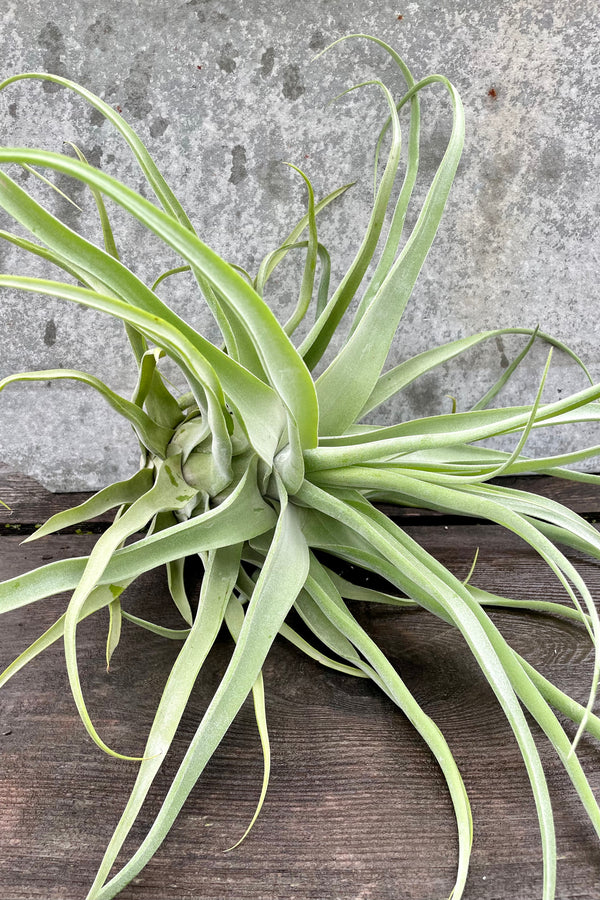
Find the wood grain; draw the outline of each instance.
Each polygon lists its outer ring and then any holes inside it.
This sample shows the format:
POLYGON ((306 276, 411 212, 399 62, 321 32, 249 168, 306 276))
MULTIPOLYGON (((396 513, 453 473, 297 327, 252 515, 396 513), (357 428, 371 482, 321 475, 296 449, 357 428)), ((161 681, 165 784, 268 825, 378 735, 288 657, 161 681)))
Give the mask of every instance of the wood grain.
POLYGON ((32 478, 21 475, 9 466, 0 464, 0 499, 9 509, 0 505, 0 529, 9 535, 12 526, 41 524, 52 515, 65 509, 79 504, 92 495, 88 492, 53 493, 44 489, 32 478))
MULTIPOLYGON (((243 833, 259 794, 261 775, 259 745, 251 709, 245 706, 185 806, 173 830, 150 864, 120 895, 124 900, 437 900, 449 895, 456 861, 456 832, 449 798, 435 761, 402 714, 371 684, 322 669, 279 639, 264 667, 274 768, 265 808, 249 839, 230 855, 222 852, 243 833)), ((0 900, 83 900, 135 776, 135 764, 108 759, 87 738, 70 698, 61 646, 53 647, 0 690, 0 804, 0 900)), ((499 707, 459 634, 427 613, 356 604, 357 615, 396 666, 415 696, 444 732, 461 769, 473 805, 475 840, 466 900, 529 900, 542 896, 541 852, 535 810, 520 755, 499 707)), ((82 624, 78 644, 86 696, 101 735, 116 749, 139 753, 177 646, 127 624, 109 675, 102 657, 108 616, 100 614, 82 624)), ((462 578, 468 573, 476 546, 481 549, 473 580, 480 587, 519 596, 562 600, 560 585, 527 546, 495 526, 413 525, 406 530, 462 578)), ((544 616, 496 612, 492 615, 509 641, 548 677, 581 700, 586 697, 591 669, 590 645, 581 627, 544 616)), ((557 758, 536 730, 555 805, 561 900, 600 898, 600 852, 598 841, 557 758)), ((131 853, 143 836, 226 665, 231 644, 221 636, 193 693, 178 736, 127 847, 131 853)), ((3 579, 55 558, 86 553, 96 539, 91 535, 62 535, 20 547, 16 536, 6 536, 0 545, 3 579)), ((1 617, 0 662, 7 663, 64 611, 65 596, 1 617)), ((128 591, 127 609, 176 626, 161 573, 147 574, 128 591)), ((579 754, 594 790, 600 791, 600 751, 595 741, 583 739, 579 754)), ((600 596, 600 565, 572 554, 595 596, 600 596)), ((19 509, 40 511, 50 500, 37 489, 19 509)))
MULTIPOLYGON (((31 526, 43 522, 53 514, 81 503, 92 494, 83 492, 53 493, 45 490, 32 478, 24 476, 7 466, 0 463, 0 498, 10 509, 0 506, 0 529, 10 534, 10 527, 16 525, 31 526)), ((512 488, 533 492, 566 504, 578 513, 591 517, 600 516, 600 485, 586 484, 541 476, 519 476, 498 479, 493 482, 512 488)), ((447 521, 449 517, 429 510, 397 507, 389 504, 379 504, 380 508, 393 517, 413 522, 429 518, 447 521)), ((112 515, 106 514, 91 521, 96 524, 112 522, 112 515)))

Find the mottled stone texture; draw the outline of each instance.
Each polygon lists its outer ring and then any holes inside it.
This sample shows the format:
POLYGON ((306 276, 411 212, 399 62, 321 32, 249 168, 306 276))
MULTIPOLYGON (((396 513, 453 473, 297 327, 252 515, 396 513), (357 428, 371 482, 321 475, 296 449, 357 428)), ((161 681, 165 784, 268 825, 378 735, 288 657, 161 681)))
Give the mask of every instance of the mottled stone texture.
MULTIPOLYGON (((506 325, 541 326, 574 346, 600 381, 600 353, 596 343, 598 253, 595 235, 598 200, 598 14, 596 1, 497 3, 475 0, 458 3, 339 0, 219 2, 215 0, 138 0, 134 3, 4 0, 1 77, 28 70, 58 73, 84 84, 119 109, 141 135, 187 209, 202 238, 225 257, 253 271, 305 209, 301 180, 281 161, 303 166, 320 194, 354 179, 359 183, 322 217, 321 234, 334 259, 334 280, 354 256, 370 211, 372 150, 386 107, 375 87, 355 93, 330 106, 327 101, 352 83, 380 75, 400 92, 402 83, 382 51, 365 41, 348 42, 311 64, 314 54, 345 32, 369 32, 395 45, 418 77, 437 71, 447 74, 462 94, 468 123, 465 152, 438 239, 425 265, 393 351, 393 360, 475 331, 506 325)), ((1 458, 54 488, 95 488, 136 466, 136 449, 127 427, 88 389, 59 384, 10 387, 2 396, 1 458)), ((132 389, 135 373, 119 325, 63 302, 3 294, 0 309, 1 346, 0 373, 64 366, 92 372, 126 395, 132 389)), ((62 150, 64 139, 77 143, 92 162, 146 193, 141 174, 123 142, 97 113, 56 85, 30 82, 13 85, 0 95, 3 142, 62 150)), ((385 411, 386 419, 450 409, 452 395, 461 409, 484 392, 522 345, 522 339, 500 339, 429 377, 385 411)), ((123 258, 149 282, 173 263, 173 257, 118 211, 111 209, 123 258)), ((443 90, 438 85, 423 96, 422 174, 417 199, 422 197, 445 145, 451 116, 443 90)), ((84 188, 58 177, 57 184, 83 211, 39 185, 46 202, 72 227, 96 238, 100 236, 92 204, 84 188)), ((160 292, 212 339, 217 335, 187 275, 164 282, 160 292)), ((292 260, 270 284, 269 301, 282 316, 298 290, 299 260, 292 260)), ((505 402, 532 398, 546 353, 541 347, 527 359, 505 402)), ((585 378, 557 353, 545 395, 550 399, 582 386, 585 378)), ((41 273, 45 268, 0 244, 1 270, 41 273)), ((556 428, 536 449, 558 447, 556 428)), ((574 435, 566 435, 560 447, 574 446, 574 435)))

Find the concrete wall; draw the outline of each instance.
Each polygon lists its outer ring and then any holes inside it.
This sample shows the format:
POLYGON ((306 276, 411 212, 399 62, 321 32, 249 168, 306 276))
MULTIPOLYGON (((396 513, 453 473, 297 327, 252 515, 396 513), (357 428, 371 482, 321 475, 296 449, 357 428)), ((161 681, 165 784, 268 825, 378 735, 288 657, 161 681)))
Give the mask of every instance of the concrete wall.
MULTIPOLYGON (((119 108, 145 141, 190 214, 202 238, 227 258, 253 271, 305 209, 300 179, 281 163, 285 159, 306 168, 319 195, 356 178, 359 184, 322 219, 322 238, 332 253, 338 278, 354 254, 370 210, 372 151, 385 108, 375 88, 355 94, 329 107, 327 101, 351 83, 380 75, 400 92, 402 83, 381 51, 363 40, 345 44, 311 64, 314 54, 337 37, 356 30, 377 35, 398 48, 418 78, 439 70, 456 84, 466 105, 467 127, 465 152, 438 239, 425 265, 393 352, 393 361, 474 331, 506 325, 541 326, 574 346, 600 381, 600 357, 595 330, 598 317, 598 16, 596 0, 577 0, 573 3, 405 0, 273 0, 142 0, 116 3, 109 0, 5 0, 1 38, 1 77, 28 70, 58 73, 80 82, 119 108)), ((0 459, 56 489, 97 488, 136 465, 135 443, 126 426, 88 389, 65 384, 12 386, 1 395, 0 459)), ((93 372, 127 395, 135 375, 119 324, 58 301, 3 294, 0 306, 1 373, 62 366, 93 372)), ((64 139, 76 142, 93 162, 140 190, 144 182, 123 141, 83 101, 51 85, 25 81, 0 93, 3 142, 62 150, 64 139)), ((503 339, 428 378, 385 413, 389 420, 450 408, 452 394, 463 409, 496 379, 523 341, 503 339)), ((152 281, 173 259, 117 211, 114 215, 122 256, 143 278, 152 281)), ((440 88, 423 97, 422 194, 445 145, 451 115, 440 88)), ((83 208, 82 213, 43 187, 40 193, 71 227, 98 235, 93 207, 84 189, 59 178, 57 184, 83 208)), ((217 336, 186 275, 164 284, 163 296, 213 339, 217 336)), ((581 373, 557 353, 545 397, 549 399, 585 385, 581 373)), ((523 365, 519 381, 504 402, 533 398, 546 354, 541 347, 523 365)), ((299 268, 292 263, 274 282, 268 298, 281 311, 294 298, 299 268)), ((0 244, 0 269, 38 274, 44 268, 0 244)), ((556 429, 536 449, 558 447, 556 429)), ((575 437, 567 434, 560 446, 575 446, 575 437)))

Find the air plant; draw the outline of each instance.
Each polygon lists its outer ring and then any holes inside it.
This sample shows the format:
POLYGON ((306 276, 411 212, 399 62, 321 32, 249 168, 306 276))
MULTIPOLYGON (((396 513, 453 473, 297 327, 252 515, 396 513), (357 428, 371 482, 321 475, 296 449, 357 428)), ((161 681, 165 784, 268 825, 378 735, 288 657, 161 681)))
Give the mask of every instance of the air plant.
POLYGON ((373 209, 357 253, 336 289, 329 291, 329 254, 318 239, 317 216, 348 187, 339 188, 317 203, 309 177, 293 165, 308 193, 307 211, 283 243, 263 260, 255 277, 223 260, 201 240, 139 137, 116 111, 84 88, 57 75, 28 73, 5 80, 0 90, 21 79, 45 79, 75 92, 111 122, 130 147, 158 201, 156 205, 88 163, 75 147, 75 156, 33 149, 0 149, 0 204, 32 239, 3 231, 2 238, 64 270, 66 281, 2 274, 0 287, 67 300, 108 314, 124 322, 139 374, 132 400, 120 396, 91 374, 62 369, 11 375, 0 384, 70 378, 91 386, 131 424, 141 447, 141 468, 131 477, 103 489, 79 506, 53 516, 26 540, 34 540, 115 509, 114 519, 87 557, 60 560, 0 584, 0 612, 10 611, 61 592, 72 592, 65 613, 2 673, 2 684, 51 644, 62 638, 72 695, 87 734, 108 754, 119 756, 99 735, 86 707, 77 662, 77 626, 82 619, 108 607, 107 659, 117 650, 122 619, 182 643, 156 711, 133 788, 87 899, 109 900, 136 876, 160 846, 186 799, 247 697, 253 693, 266 768, 259 808, 268 782, 269 757, 262 666, 278 634, 327 667, 375 682, 410 720, 438 760, 452 799, 460 843, 453 900, 463 896, 473 835, 469 801, 459 770, 443 735, 351 612, 353 600, 423 608, 458 629, 496 695, 520 747, 537 807, 543 850, 543 899, 554 898, 557 855, 552 812, 545 776, 525 712, 534 718, 553 745, 599 835, 600 811, 578 759, 575 745, 585 730, 600 738, 600 720, 592 711, 600 671, 598 614, 586 585, 557 542, 600 557, 600 537, 591 525, 557 502, 490 482, 497 476, 534 471, 582 481, 596 478, 564 467, 599 453, 598 447, 537 459, 523 453, 531 429, 600 419, 600 386, 594 385, 555 403, 541 401, 550 355, 535 395, 518 407, 489 408, 492 401, 537 337, 577 358, 563 343, 537 330, 514 328, 486 331, 431 349, 384 371, 391 343, 440 221, 461 154, 464 132, 463 108, 455 87, 438 74, 417 81, 392 47, 369 37, 390 56, 407 84, 399 102, 380 80, 352 86, 380 91, 388 110, 377 144, 373 209), (460 580, 376 507, 381 501, 489 520, 514 532, 538 552, 565 588, 567 604, 498 597, 460 580), (472 409, 384 425, 360 422, 421 376, 479 344, 501 334, 525 334, 528 343, 505 374, 472 409), (565 695, 511 648, 485 611, 487 606, 549 611, 581 621, 594 645, 594 672, 586 707, 565 695), (223 347, 209 342, 159 299, 159 282, 147 285, 121 262, 103 198, 114 201, 178 255, 191 272, 222 333, 223 347), (228 667, 199 725, 155 819, 137 851, 111 876, 112 869, 175 735, 194 684, 223 623, 235 640, 228 667), (73 177, 91 190, 103 226, 103 249, 71 230, 6 173, 9 166, 73 177), (447 147, 409 235, 404 221, 418 171, 421 90, 440 84, 451 101, 453 121, 447 147), (167 629, 127 613, 127 587, 141 574, 162 564, 167 567, 170 595, 183 620, 181 630, 167 629), (296 308, 280 323, 263 298, 268 279, 287 254, 300 249, 305 259, 296 308), (388 590, 366 588, 339 574, 331 560, 337 558, 386 579, 388 590), (197 605, 188 598, 182 573, 189 557, 202 561, 203 577, 197 605), (401 140, 399 113, 404 106, 410 113, 406 170, 398 191, 401 140), (163 356, 175 363, 188 387, 178 397, 164 377, 163 356), (314 377, 343 318, 347 321, 354 310, 344 342, 314 377), (294 608, 316 640, 314 645, 285 621, 294 608), (513 450, 500 451, 480 443, 492 437, 515 435, 513 450), (571 741, 552 708, 578 725, 571 741))

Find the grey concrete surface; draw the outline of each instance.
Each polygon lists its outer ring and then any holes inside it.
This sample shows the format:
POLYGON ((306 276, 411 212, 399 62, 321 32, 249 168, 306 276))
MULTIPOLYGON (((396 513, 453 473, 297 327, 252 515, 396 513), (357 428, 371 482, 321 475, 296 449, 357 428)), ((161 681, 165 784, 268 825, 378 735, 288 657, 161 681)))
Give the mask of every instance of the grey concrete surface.
MULTIPOLYGON (((108 0, 5 0, 0 36, 1 77, 28 70, 57 73, 78 81, 117 107, 140 134, 187 209, 202 238, 227 259, 255 272, 262 256, 280 242, 305 208, 302 185, 283 160, 305 167, 320 196, 348 180, 358 184, 321 219, 321 234, 334 259, 334 283, 353 257, 370 211, 372 149, 386 109, 374 88, 329 105, 330 98, 358 80, 381 76, 399 93, 402 83, 381 50, 365 41, 351 41, 310 63, 316 52, 341 35, 357 31, 378 35, 399 50, 418 78, 439 70, 457 84, 467 111, 466 147, 443 223, 421 275, 392 353, 392 363, 433 345, 488 328, 538 324, 573 346, 600 381, 600 352, 598 346, 598 135, 599 15, 596 1, 534 2, 363 0, 238 0, 141 0, 119 3, 108 0)), ((136 447, 128 428, 90 389, 66 384, 11 386, 1 395, 0 459, 56 489, 96 488, 136 467, 136 447)), ((133 388, 134 370, 119 324, 56 300, 3 293, 0 303, 0 374, 62 366, 93 372, 126 396, 133 388)), ((2 143, 62 150, 65 139, 77 143, 93 163, 143 192, 143 177, 118 134, 80 99, 48 83, 24 82, 0 93, 2 143)), ((385 421, 449 409, 452 395, 463 409, 486 390, 522 345, 522 339, 499 340, 433 374, 384 411, 385 421)), ((173 263, 172 256, 111 207, 123 259, 148 282, 173 263)), ((442 91, 436 87, 423 98, 422 168, 418 195, 422 197, 446 142, 451 115, 442 91)), ((35 189, 69 226, 99 239, 93 204, 83 188, 58 178, 56 184, 79 204, 81 212, 43 186, 35 189)), ((217 333, 186 275, 165 282, 161 295, 213 340, 217 333)), ((546 353, 541 347, 529 356, 503 402, 533 399, 546 353)), ((293 303, 300 270, 293 260, 272 282, 268 300, 280 315, 293 303)), ((545 395, 549 400, 586 383, 572 363, 556 354, 545 395)), ((598 433, 559 435, 556 429, 530 445, 539 452, 574 446, 580 440, 600 445, 598 433)), ((36 275, 48 270, 0 242, 0 269, 36 275)), ((4 214, 1 227, 14 228, 4 214)))

